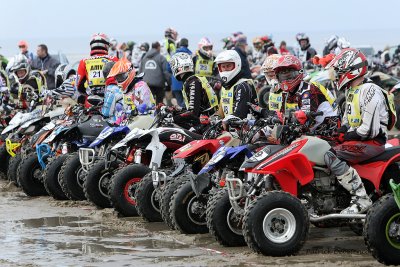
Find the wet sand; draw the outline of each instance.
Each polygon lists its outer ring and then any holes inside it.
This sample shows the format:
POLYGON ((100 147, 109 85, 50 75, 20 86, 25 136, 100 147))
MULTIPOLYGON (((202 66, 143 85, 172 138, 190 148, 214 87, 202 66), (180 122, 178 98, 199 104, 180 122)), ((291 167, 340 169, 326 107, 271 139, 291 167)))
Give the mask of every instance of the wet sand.
POLYGON ((56 201, 48 197, 31 198, 26 196, 19 189, 0 179, 0 266, 160 266, 299 266, 382 266, 373 259, 366 250, 363 239, 347 228, 319 229, 312 227, 308 241, 297 256, 278 258, 267 257, 255 254, 246 247, 232 248, 221 247, 210 235, 183 235, 171 230, 162 223, 148 223, 139 218, 121 218, 111 209, 99 210, 85 201, 56 201))

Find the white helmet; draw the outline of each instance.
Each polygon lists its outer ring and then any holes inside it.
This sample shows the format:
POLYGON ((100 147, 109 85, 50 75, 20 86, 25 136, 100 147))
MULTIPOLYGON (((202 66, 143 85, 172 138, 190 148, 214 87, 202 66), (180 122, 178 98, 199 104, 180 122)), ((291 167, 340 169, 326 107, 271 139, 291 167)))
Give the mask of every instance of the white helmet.
POLYGON ((224 83, 227 83, 237 76, 241 70, 242 64, 241 59, 238 53, 234 50, 227 50, 222 52, 216 57, 215 62, 217 64, 219 72, 221 78, 224 83), (229 63, 227 62, 231 62, 235 64, 234 68, 232 70, 228 71, 221 71, 220 64, 225 63, 229 63))
POLYGON ((178 52, 171 57, 170 62, 169 61, 172 71, 172 72, 176 79, 179 80, 181 79, 180 74, 191 72, 194 72, 194 67, 192 59, 190 55, 186 53, 180 52, 178 52))
POLYGON ((213 54, 212 50, 213 48, 213 43, 206 37, 202 37, 204 38, 201 38, 198 44, 198 48, 200 53, 201 54, 206 57, 209 58, 211 58, 213 54))
POLYGON ((350 47, 350 43, 343 37, 340 37, 337 42, 338 47, 341 49, 349 48, 350 47))

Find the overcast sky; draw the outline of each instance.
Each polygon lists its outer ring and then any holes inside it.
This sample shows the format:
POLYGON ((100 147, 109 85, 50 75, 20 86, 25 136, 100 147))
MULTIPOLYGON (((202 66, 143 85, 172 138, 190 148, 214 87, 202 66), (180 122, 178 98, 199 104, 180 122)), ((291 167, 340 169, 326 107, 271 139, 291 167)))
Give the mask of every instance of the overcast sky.
POLYGON ((0 45, 6 50, 4 40, 14 39, 51 38, 66 38, 80 37, 87 40, 95 32, 104 32, 112 36, 126 36, 134 38, 136 36, 162 36, 164 29, 169 26, 176 28, 181 36, 199 36, 204 35, 219 36, 226 35, 239 30, 250 36, 254 36, 258 34, 275 34, 287 33, 293 36, 298 32, 311 33, 321 31, 327 32, 364 31, 393 30, 397 37, 400 30, 399 16, 400 0, 382 0, 378 1, 360 0, 259 0, 255 1, 247 0, 196 0, 165 0, 61 0, 0 0, 2 26, 0 28, 0 45))

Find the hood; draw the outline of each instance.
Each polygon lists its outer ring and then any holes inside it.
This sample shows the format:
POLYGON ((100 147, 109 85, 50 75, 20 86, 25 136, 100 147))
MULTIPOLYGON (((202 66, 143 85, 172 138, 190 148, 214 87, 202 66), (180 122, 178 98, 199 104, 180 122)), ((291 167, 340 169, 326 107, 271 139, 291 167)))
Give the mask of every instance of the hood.
POLYGON ((159 54, 160 54, 156 49, 152 49, 150 50, 146 53, 145 58, 152 58, 159 54))

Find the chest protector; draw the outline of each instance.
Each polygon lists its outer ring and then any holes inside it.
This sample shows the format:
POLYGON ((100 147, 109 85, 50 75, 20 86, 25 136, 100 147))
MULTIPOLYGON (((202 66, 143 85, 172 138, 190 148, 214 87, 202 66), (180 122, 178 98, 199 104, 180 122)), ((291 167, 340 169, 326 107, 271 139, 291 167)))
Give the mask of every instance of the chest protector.
MULTIPOLYGON (((211 109, 218 106, 218 98, 213 89, 209 84, 206 78, 196 75, 195 76, 200 80, 203 90, 206 92, 210 107, 209 109, 211 109)), ((186 88, 185 90, 186 87, 184 83, 183 90, 184 90, 183 95, 184 100, 187 110, 189 107, 189 101, 187 97, 186 88)))
POLYGON ((269 110, 272 111, 281 111, 283 101, 282 97, 282 92, 278 93, 274 93, 270 92, 269 97, 269 103, 268 101, 269 106, 269 110))
POLYGON ((332 94, 331 94, 329 90, 325 88, 322 84, 315 82, 310 82, 315 86, 319 88, 319 89, 325 97, 331 106, 332 106, 333 110, 335 110, 337 109, 337 105, 336 100, 332 94))
POLYGON ((234 89, 237 85, 241 83, 246 82, 252 86, 254 86, 253 81, 250 79, 239 79, 230 89, 222 88, 221 91, 221 104, 222 110, 225 116, 232 114, 233 114, 234 100, 234 89))
POLYGON ((212 76, 213 68, 213 64, 214 64, 213 60, 209 59, 206 59, 202 58, 198 53, 198 55, 195 67, 195 74, 201 76, 212 76))
MULTIPOLYGON (((359 86, 349 89, 348 94, 346 98, 346 111, 349 124, 352 127, 357 127, 361 125, 362 121, 362 117, 360 109, 360 104, 359 100, 360 96, 360 91, 361 91, 359 86)), ((388 121, 387 125, 381 122, 382 125, 386 126, 388 130, 391 130, 394 126, 396 122, 397 118, 396 110, 394 102, 394 95, 389 93, 385 90, 379 87, 384 97, 388 113, 388 121)))
POLYGON ((104 58, 90 58, 86 60, 85 61, 85 65, 87 74, 88 86, 91 87, 105 86, 105 78, 103 74, 103 69, 105 65, 109 60, 104 58))

